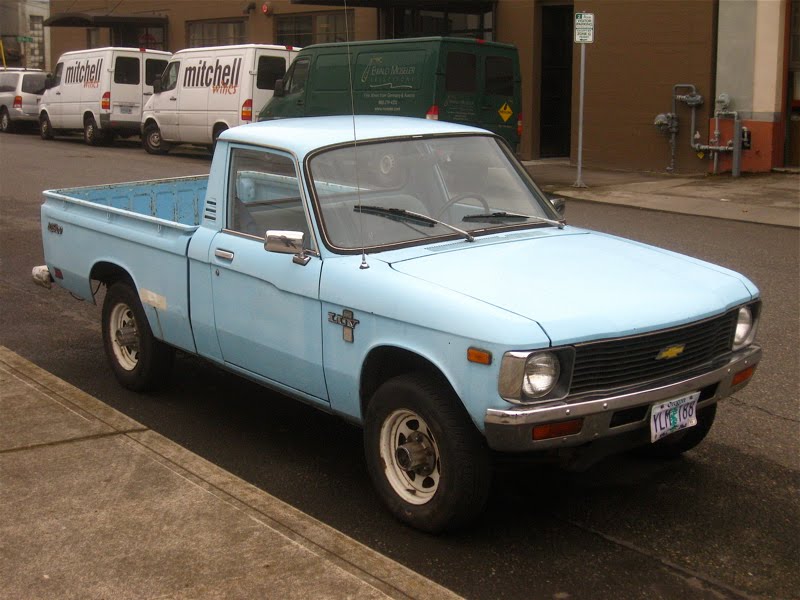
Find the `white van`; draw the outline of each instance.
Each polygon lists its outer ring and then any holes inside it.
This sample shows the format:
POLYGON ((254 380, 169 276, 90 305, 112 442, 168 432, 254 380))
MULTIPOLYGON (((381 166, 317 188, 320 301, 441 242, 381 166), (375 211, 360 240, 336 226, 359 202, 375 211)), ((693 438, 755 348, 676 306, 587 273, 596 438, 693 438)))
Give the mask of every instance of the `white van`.
POLYGON ((92 145, 110 142, 114 135, 126 136, 139 134, 143 104, 153 92, 152 83, 164 70, 172 53, 155 50, 107 47, 95 49, 67 52, 60 57, 52 78, 48 78, 39 111, 40 134, 43 139, 51 139, 59 131, 82 130, 86 143, 92 145))
POLYGON ((219 134, 226 129, 253 121, 265 103, 272 97, 275 81, 283 77, 287 68, 299 49, 288 46, 248 44, 185 49, 174 54, 160 80, 156 81, 155 92, 146 104, 141 121, 143 146, 150 154, 164 154, 171 145, 185 143, 205 145, 211 148, 219 134))

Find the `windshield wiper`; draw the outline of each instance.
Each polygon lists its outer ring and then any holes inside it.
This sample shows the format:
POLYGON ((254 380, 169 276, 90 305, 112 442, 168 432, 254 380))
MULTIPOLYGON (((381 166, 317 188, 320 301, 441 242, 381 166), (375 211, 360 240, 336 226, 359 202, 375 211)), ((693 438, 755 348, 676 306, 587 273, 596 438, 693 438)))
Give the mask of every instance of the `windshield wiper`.
POLYGON ((538 222, 545 223, 557 226, 559 229, 563 229, 566 224, 562 221, 557 221, 538 216, 520 214, 518 213, 501 211, 487 214, 477 214, 464 216, 462 219, 463 222, 491 222, 495 220, 526 220, 533 219, 538 222))
POLYGON ((468 232, 444 222, 426 215, 405 209, 393 208, 387 208, 378 206, 366 205, 354 206, 354 212, 382 216, 395 221, 412 223, 428 227, 433 227, 437 225, 443 226, 462 235, 468 242, 474 242, 474 237, 468 232))

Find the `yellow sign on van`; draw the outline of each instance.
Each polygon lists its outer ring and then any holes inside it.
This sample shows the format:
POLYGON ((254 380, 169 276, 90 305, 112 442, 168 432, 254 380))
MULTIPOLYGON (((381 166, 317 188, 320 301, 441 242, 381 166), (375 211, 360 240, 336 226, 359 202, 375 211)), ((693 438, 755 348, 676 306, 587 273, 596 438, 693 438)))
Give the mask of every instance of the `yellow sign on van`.
POLYGON ((507 103, 503 103, 505 104, 498 110, 498 114, 500 115, 504 122, 507 122, 513 114, 512 108, 507 103))

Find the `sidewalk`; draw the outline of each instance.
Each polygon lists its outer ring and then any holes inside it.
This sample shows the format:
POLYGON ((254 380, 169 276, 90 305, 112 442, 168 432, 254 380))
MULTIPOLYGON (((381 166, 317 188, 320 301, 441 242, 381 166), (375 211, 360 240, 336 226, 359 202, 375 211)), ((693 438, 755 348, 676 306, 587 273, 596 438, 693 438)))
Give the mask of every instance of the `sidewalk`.
POLYGON ((550 194, 585 201, 629 206, 653 210, 790 227, 800 228, 800 173, 776 172, 764 174, 745 174, 734 179, 730 174, 689 176, 648 173, 606 171, 595 169, 583 169, 582 180, 588 188, 574 188, 578 170, 565 159, 546 159, 524 162, 528 171, 544 191, 550 194))
POLYGON ((64 599, 69 598, 141 599, 148 598, 258 598, 305 599, 458 598, 455 594, 228 473, 0 346, 0 596, 10 598, 64 599))

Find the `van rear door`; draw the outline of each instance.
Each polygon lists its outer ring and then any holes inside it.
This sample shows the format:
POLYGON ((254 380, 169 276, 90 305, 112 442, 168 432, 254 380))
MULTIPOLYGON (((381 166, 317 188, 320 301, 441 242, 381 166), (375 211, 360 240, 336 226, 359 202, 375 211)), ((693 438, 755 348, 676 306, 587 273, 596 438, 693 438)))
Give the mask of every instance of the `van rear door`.
POLYGON ((442 52, 440 56, 440 74, 443 70, 444 75, 437 75, 437 95, 438 116, 439 120, 447 121, 471 125, 479 125, 478 112, 479 89, 478 80, 478 55, 472 50, 460 44, 454 46, 442 45, 442 52))
POLYGON ((521 106, 520 81, 518 62, 512 51, 500 54, 491 53, 492 49, 487 47, 487 52, 479 54, 479 119, 477 125, 499 134, 508 141, 513 149, 519 142, 518 128, 521 106))
MULTIPOLYGON (((115 124, 122 122, 135 122, 138 126, 141 116, 142 102, 143 68, 140 56, 116 54, 113 57, 111 85, 109 90, 100 90, 104 93, 109 92, 111 115, 111 122, 115 124)), ((106 105, 101 96, 101 107, 106 105)))
MULTIPOLYGON (((255 66, 252 85, 252 120, 254 121, 265 105, 273 96, 276 79, 283 79, 291 59, 292 52, 285 50, 256 49, 255 66)), ((247 99, 243 97, 242 102, 247 99)))

